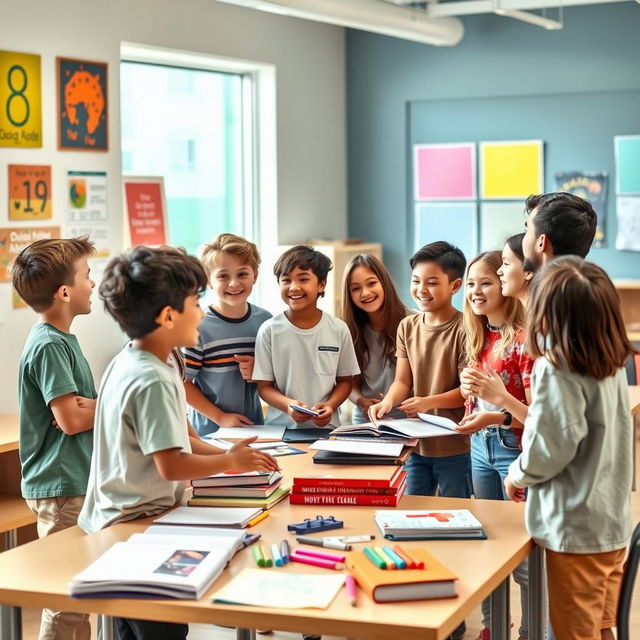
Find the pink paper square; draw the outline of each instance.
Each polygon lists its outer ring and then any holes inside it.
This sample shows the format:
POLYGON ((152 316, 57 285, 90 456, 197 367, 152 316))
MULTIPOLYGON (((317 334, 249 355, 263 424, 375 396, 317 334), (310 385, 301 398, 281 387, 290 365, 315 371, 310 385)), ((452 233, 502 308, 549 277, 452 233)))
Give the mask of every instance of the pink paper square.
POLYGON ((415 150, 415 200, 441 200, 474 199, 476 194, 475 183, 475 143, 470 143, 466 144, 434 145, 416 145, 415 150))

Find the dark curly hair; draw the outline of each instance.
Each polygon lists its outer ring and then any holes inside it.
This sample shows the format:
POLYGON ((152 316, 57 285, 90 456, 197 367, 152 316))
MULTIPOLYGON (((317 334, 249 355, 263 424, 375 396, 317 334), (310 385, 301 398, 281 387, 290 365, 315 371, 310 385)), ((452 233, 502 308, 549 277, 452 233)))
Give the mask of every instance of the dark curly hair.
POLYGON ((112 259, 106 267, 103 279, 99 287, 99 294, 107 311, 131 339, 140 338, 154 331, 159 326, 154 320, 166 305, 183 313, 185 300, 189 296, 201 293, 206 287, 207 277, 203 267, 197 258, 187 255, 184 250, 171 247, 152 248, 145 246, 139 246, 128 250, 112 259))

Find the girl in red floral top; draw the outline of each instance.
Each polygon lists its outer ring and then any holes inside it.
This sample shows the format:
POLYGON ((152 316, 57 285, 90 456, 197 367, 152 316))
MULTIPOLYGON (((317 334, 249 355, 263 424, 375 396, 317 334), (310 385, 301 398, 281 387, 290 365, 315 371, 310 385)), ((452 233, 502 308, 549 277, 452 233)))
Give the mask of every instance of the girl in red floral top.
MULTIPOLYGON (((466 405, 467 411, 459 427, 459 432, 472 434, 471 456, 473 489, 475 498, 505 500, 503 485, 509 466, 518 456, 523 425, 514 414, 526 415, 526 407, 530 400, 530 376, 534 361, 526 355, 523 306, 517 298, 505 297, 502 293, 500 280, 497 273, 502 264, 501 252, 495 251, 481 254, 469 263, 465 285, 464 322, 466 332, 468 365, 461 375, 461 390, 467 399, 466 405), (499 405, 474 395, 478 382, 477 371, 487 377, 501 380, 509 401, 499 405), (507 404, 523 409, 514 412, 508 411, 507 404)), ((521 639, 528 639, 528 568, 525 560, 514 572, 515 581, 520 585, 522 618, 519 633, 521 639)), ((489 600, 482 603, 483 626, 477 640, 489 640, 489 600)))

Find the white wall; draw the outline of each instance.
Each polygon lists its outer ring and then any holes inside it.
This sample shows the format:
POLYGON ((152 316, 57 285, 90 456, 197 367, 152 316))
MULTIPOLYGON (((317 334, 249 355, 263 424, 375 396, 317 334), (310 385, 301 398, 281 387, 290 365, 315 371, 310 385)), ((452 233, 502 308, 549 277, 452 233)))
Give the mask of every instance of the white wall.
MULTIPOLYGON (((342 237, 346 236, 345 50, 343 29, 234 7, 208 0, 20 0, 2 13, 10 17, 2 32, 0 48, 42 55, 43 134, 44 142, 42 149, 0 149, 0 204, 6 212, 7 194, 7 164, 52 164, 54 219, 41 224, 64 226, 66 170, 96 170, 108 172, 108 198, 112 251, 117 252, 121 247, 122 201, 120 189, 119 92, 120 43, 124 41, 275 64, 277 106, 278 242, 291 243, 316 237, 342 237), (55 116, 55 56, 101 61, 109 63, 109 153, 57 152, 55 116)), ((16 380, 20 351, 36 315, 30 310, 11 310, 4 296, 0 313, 0 412, 17 412, 16 380)), ((92 315, 78 318, 74 327, 98 381, 108 361, 124 342, 124 337, 102 310, 96 293, 92 315)), ((7 214, 0 214, 0 226, 21 226, 7 221, 7 214)), ((6 291, 10 285, 0 284, 6 291)))

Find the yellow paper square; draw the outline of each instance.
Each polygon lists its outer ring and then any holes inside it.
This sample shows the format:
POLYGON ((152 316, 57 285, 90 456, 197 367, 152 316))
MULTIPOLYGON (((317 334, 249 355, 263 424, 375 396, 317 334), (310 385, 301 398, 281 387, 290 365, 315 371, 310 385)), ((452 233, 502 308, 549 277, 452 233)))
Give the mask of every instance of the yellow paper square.
POLYGON ((482 198, 511 199, 527 198, 531 193, 543 193, 542 141, 520 141, 504 143, 482 143, 481 148, 482 174, 482 198))

